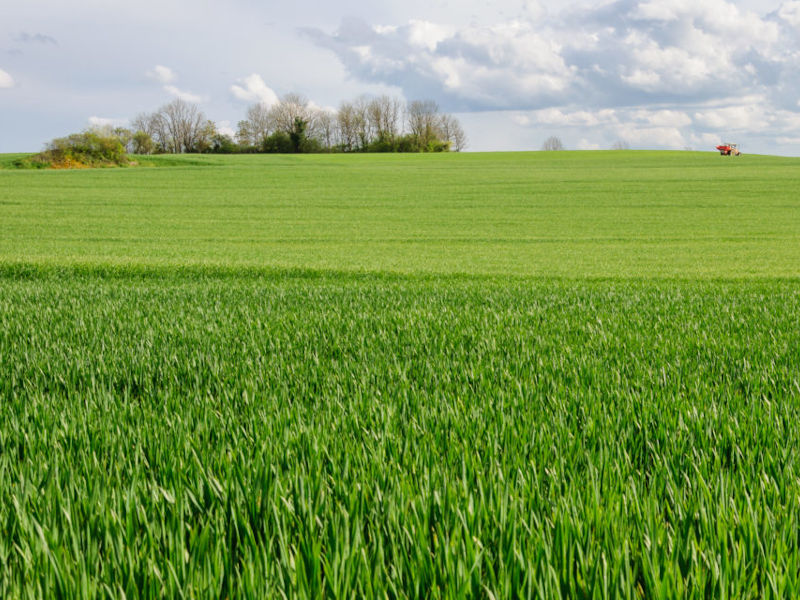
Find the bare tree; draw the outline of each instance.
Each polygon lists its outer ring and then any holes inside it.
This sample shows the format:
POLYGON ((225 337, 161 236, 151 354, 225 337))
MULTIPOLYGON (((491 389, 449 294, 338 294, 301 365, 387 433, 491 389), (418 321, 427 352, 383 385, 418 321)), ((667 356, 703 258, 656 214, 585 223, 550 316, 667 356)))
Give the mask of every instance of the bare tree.
POLYGON ((199 151, 203 149, 206 140, 216 132, 212 122, 207 120, 204 114, 197 105, 188 103, 180 99, 176 99, 151 114, 140 114, 131 122, 135 132, 141 132, 150 136, 158 151, 177 153, 199 151))
POLYGON ((366 96, 362 96, 353 101, 354 115, 354 124, 358 143, 360 150, 366 150, 374 138, 374 131, 369 116, 370 101, 366 96))
POLYGON ((458 152, 464 151, 468 143, 468 139, 464 130, 459 121, 456 120, 453 126, 451 137, 452 149, 458 152))
POLYGON ((168 147, 173 153, 191 152, 196 151, 202 136, 206 133, 207 125, 206 117, 196 104, 191 104, 181 99, 176 99, 161 108, 159 112, 165 122, 168 133, 168 147))
POLYGON ((149 135, 153 136, 155 132, 152 128, 152 115, 145 113, 141 113, 132 119, 131 123, 131 127, 135 132, 140 131, 149 135))
POLYGON ((315 132, 317 111, 313 108, 305 97, 299 94, 294 93, 290 93, 283 96, 277 104, 270 108, 269 113, 273 131, 281 131, 287 134, 291 134, 295 128, 296 119, 301 119, 306 125, 307 132, 311 137, 315 132))
POLYGON ((559 151, 564 150, 564 146, 559 137, 554 136, 550 136, 544 143, 542 147, 542 151, 559 151))
POLYGON ((372 125, 370 119, 370 102, 366 97, 362 96, 353 101, 342 102, 336 116, 336 127, 340 145, 344 151, 355 151, 366 150, 373 138, 372 133, 372 125))
POLYGON ((239 143, 248 146, 257 146, 262 143, 264 139, 270 135, 273 131, 274 124, 270 114, 270 109, 265 103, 259 103, 251 106, 247 109, 246 118, 238 123, 236 138, 239 143))
POLYGON ((366 107, 366 111, 370 134, 374 134, 377 139, 391 143, 395 140, 399 132, 400 119, 402 108, 402 103, 397 99, 385 95, 370 100, 366 107))
POLYGON ((626 141, 622 140, 617 140, 612 146, 612 150, 626 150, 631 149, 629 145, 626 141))
POLYGON ((438 106, 433 100, 427 100, 423 101, 413 101, 408 104, 406 111, 406 118, 410 134, 415 137, 420 148, 425 150, 432 141, 436 140, 439 134, 440 119, 438 106))
POLYGON ((335 143, 336 119, 335 114, 327 110, 319 110, 316 116, 316 136, 322 146, 329 152, 335 143))
POLYGON ((357 112, 353 102, 342 102, 336 116, 336 124, 339 143, 344 151, 352 151, 357 149, 358 145, 358 137, 357 112))
POLYGON ((135 132, 140 132, 145 134, 151 139, 151 151, 162 152, 169 152, 169 133, 166 126, 166 122, 160 112, 153 113, 142 113, 136 116, 132 122, 132 127, 135 132))
POLYGON ((440 115, 438 131, 442 141, 449 142, 451 148, 459 153, 466 145, 466 135, 458 119, 451 115, 447 114, 440 115))

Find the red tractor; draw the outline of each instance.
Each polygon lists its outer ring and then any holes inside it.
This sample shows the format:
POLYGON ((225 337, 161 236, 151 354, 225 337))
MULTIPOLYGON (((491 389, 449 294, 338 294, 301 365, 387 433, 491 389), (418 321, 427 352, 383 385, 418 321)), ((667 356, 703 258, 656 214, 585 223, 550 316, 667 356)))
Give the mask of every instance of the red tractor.
POLYGON ((715 147, 722 156, 738 156, 741 154, 738 148, 738 144, 728 143, 723 143, 715 147))

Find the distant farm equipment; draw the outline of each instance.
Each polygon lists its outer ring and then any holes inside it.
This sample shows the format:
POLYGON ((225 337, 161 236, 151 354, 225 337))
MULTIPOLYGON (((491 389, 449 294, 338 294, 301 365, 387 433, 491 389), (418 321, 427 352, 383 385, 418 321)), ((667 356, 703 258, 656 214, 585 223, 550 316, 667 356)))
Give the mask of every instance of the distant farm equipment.
POLYGON ((715 147, 722 156, 739 156, 741 153, 738 148, 738 144, 728 143, 723 143, 715 147))

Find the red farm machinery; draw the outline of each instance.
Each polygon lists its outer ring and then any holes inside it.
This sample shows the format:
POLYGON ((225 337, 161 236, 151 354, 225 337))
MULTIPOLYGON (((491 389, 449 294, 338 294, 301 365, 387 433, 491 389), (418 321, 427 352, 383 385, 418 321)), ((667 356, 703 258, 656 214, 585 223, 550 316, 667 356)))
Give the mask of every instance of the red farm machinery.
POLYGON ((730 143, 723 143, 715 147, 722 156, 739 156, 741 153, 738 148, 738 144, 730 143))

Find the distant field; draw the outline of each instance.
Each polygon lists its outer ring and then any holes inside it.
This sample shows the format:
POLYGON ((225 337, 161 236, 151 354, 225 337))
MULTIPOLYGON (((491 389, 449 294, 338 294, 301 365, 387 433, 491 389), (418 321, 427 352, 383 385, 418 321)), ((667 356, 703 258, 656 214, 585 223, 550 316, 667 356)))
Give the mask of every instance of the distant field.
POLYGON ((421 273, 506 274, 569 277, 800 277, 800 159, 751 156, 729 159, 713 153, 663 152, 565 152, 539 153, 422 155, 166 157, 172 168, 133 168, 58 172, 0 171, 0 261, 45 264, 212 265, 421 273))
POLYGON ((733 159, 698 153, 601 152, 419 156, 160 157, 146 167, 65 172, 0 170, 0 598, 35 597, 678 598, 792 598, 800 594, 800 160, 752 156, 733 159))

